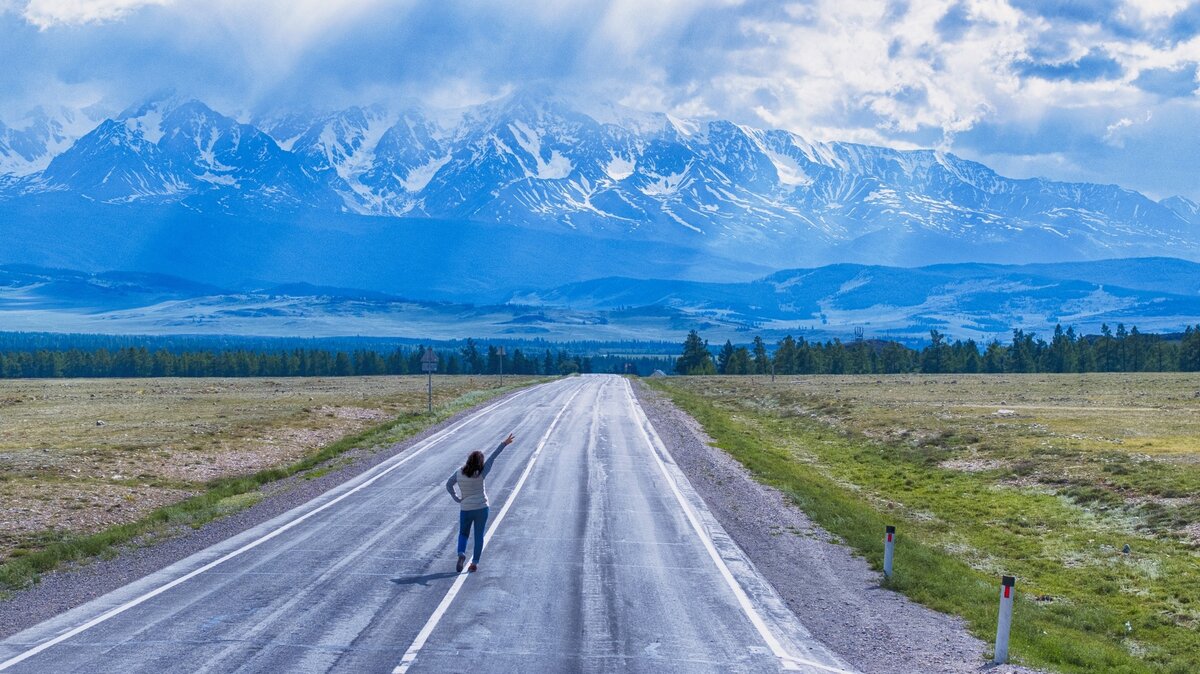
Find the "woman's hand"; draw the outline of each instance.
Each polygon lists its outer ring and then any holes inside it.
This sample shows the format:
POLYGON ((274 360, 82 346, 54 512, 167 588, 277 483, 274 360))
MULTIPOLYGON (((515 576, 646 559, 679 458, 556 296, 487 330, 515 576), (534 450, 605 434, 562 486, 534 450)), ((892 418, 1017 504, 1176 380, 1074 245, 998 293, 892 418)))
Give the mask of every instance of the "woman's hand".
POLYGON ((510 444, 514 441, 514 436, 511 432, 504 441, 503 439, 501 444, 505 446, 509 445, 510 444))

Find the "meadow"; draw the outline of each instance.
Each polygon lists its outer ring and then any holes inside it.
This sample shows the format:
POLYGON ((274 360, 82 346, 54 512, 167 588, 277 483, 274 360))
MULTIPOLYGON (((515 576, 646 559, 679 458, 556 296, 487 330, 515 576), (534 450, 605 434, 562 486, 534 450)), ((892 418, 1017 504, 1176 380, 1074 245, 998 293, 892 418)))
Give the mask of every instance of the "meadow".
POLYGON ((820 524, 881 569, 883 526, 893 523, 899 529, 894 577, 885 584, 933 608, 963 616, 973 632, 989 643, 994 639, 999 575, 1016 575, 1018 596, 1012 646, 1013 659, 1064 672, 1200 672, 1200 376, 1193 374, 925 375, 770 377, 675 377, 650 383, 694 415, 720 446, 742 462, 760 480, 783 491, 820 524))
POLYGON ((450 415, 535 379, 508 376, 502 390, 496 377, 434 377, 434 416, 426 413, 426 378, 418 376, 300 378, 78 379, 0 380, 0 592, 22 586, 50 568, 99 554, 114 554, 119 546, 135 540, 146 544, 183 526, 195 526, 259 502, 264 486, 290 476, 315 477, 345 464, 351 455, 390 445, 450 415))

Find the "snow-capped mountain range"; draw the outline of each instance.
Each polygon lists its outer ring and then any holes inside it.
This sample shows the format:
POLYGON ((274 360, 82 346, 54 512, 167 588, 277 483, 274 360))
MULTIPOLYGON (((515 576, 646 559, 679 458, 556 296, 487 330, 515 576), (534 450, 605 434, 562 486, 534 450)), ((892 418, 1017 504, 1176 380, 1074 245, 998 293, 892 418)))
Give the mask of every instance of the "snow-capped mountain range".
MULTIPOLYGON (((196 100, 166 98, 137 105, 92 125, 82 113, 45 116, 18 128, 0 125, 0 202, 26 215, 50 197, 80 213, 90 208, 128 207, 126 220, 153 217, 159 225, 172 212, 276 221, 302 214, 351 214, 374 217, 494 223, 540 232, 565 232, 606 239, 664 242, 771 269, 852 261, 912 265, 960 261, 1024 262, 1162 255, 1200 259, 1200 205, 1178 196, 1159 202, 1119 186, 1004 178, 982 164, 932 150, 905 151, 842 142, 813 142, 789 131, 760 129, 718 120, 699 123, 607 105, 581 105, 538 91, 520 91, 506 98, 457 112, 452 118, 414 108, 356 107, 327 113, 293 112, 237 121, 196 100)), ((67 266, 86 267, 83 260, 63 259, 67 266)), ((27 262, 10 253, 1 262, 27 262)))

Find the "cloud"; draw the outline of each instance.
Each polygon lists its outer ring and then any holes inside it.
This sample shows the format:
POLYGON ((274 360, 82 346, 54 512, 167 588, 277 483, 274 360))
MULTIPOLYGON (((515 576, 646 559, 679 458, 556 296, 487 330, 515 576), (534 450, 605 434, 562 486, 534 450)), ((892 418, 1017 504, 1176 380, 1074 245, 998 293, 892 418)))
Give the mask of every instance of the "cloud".
POLYGON ((1200 84, 1197 80, 1198 68, 1196 62, 1175 68, 1149 68, 1142 70, 1132 84, 1145 91, 1169 98, 1194 96, 1200 84))
POLYGON ((1055 108, 1042 113, 1034 123, 1014 117, 991 118, 956 138, 956 153, 980 161, 1011 177, 1046 177, 1061 180, 1116 184, 1140 191, 1156 199, 1178 194, 1198 198, 1195 157, 1200 156, 1200 136, 1193 132, 1198 111, 1194 102, 1183 99, 1168 99, 1149 110, 1139 102, 1116 108, 1069 109, 1055 108))
POLYGON ((1153 135, 1178 136, 1200 113, 1200 100, 1186 92, 1200 54, 1200 2, 1181 0, 792 0, 550 0, 538 3, 485 0, 0 0, 0 119, 13 119, 34 105, 102 103, 118 110, 164 88, 200 98, 222 111, 245 118, 279 109, 324 108, 379 101, 453 107, 479 102, 532 83, 636 107, 794 130, 816 139, 852 140, 903 147, 935 146, 981 157, 1067 157, 1068 162, 1042 164, 1067 174, 1113 148, 1107 135, 1114 120, 1137 120, 1153 110, 1154 122, 1117 129, 1129 152, 1136 137, 1166 153, 1181 152, 1153 135), (1175 115, 1158 114, 1167 105, 1179 107, 1175 115))
POLYGON ((1151 121, 1153 117, 1152 112, 1147 112, 1144 118, 1139 122, 1133 120, 1127 117, 1122 118, 1113 123, 1108 125, 1104 137, 1104 141, 1111 146, 1119 148, 1123 148, 1125 143, 1125 135, 1122 130, 1130 128, 1139 123, 1147 123, 1151 121))
POLYGON ((30 0, 25 6, 22 13, 26 20, 44 30, 57 25, 76 25, 117 20, 136 10, 149 6, 169 4, 173 0, 30 0))
POLYGON ((1084 82, 1102 79, 1115 79, 1123 75, 1123 68, 1119 62, 1099 48, 1094 48, 1076 59, 1059 62, 1041 62, 1030 60, 1021 60, 1014 64, 1018 72, 1024 76, 1041 78, 1047 80, 1068 80, 1074 82, 1084 82))

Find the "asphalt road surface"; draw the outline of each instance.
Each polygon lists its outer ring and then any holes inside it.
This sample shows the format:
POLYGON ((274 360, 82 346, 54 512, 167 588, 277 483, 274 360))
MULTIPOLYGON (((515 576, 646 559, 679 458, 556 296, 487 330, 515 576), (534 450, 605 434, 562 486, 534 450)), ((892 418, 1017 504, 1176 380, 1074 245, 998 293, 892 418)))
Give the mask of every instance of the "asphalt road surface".
POLYGON ((714 520, 663 447, 623 377, 585 375, 533 387, 494 403, 310 502, 144 579, 0 642, 0 669, 9 672, 413 672, 690 672, 849 671, 849 667, 812 638, 714 520), (473 448, 489 451, 510 431, 518 438, 499 458, 487 480, 491 509, 486 546, 478 573, 454 573, 457 508, 442 484, 473 448))

